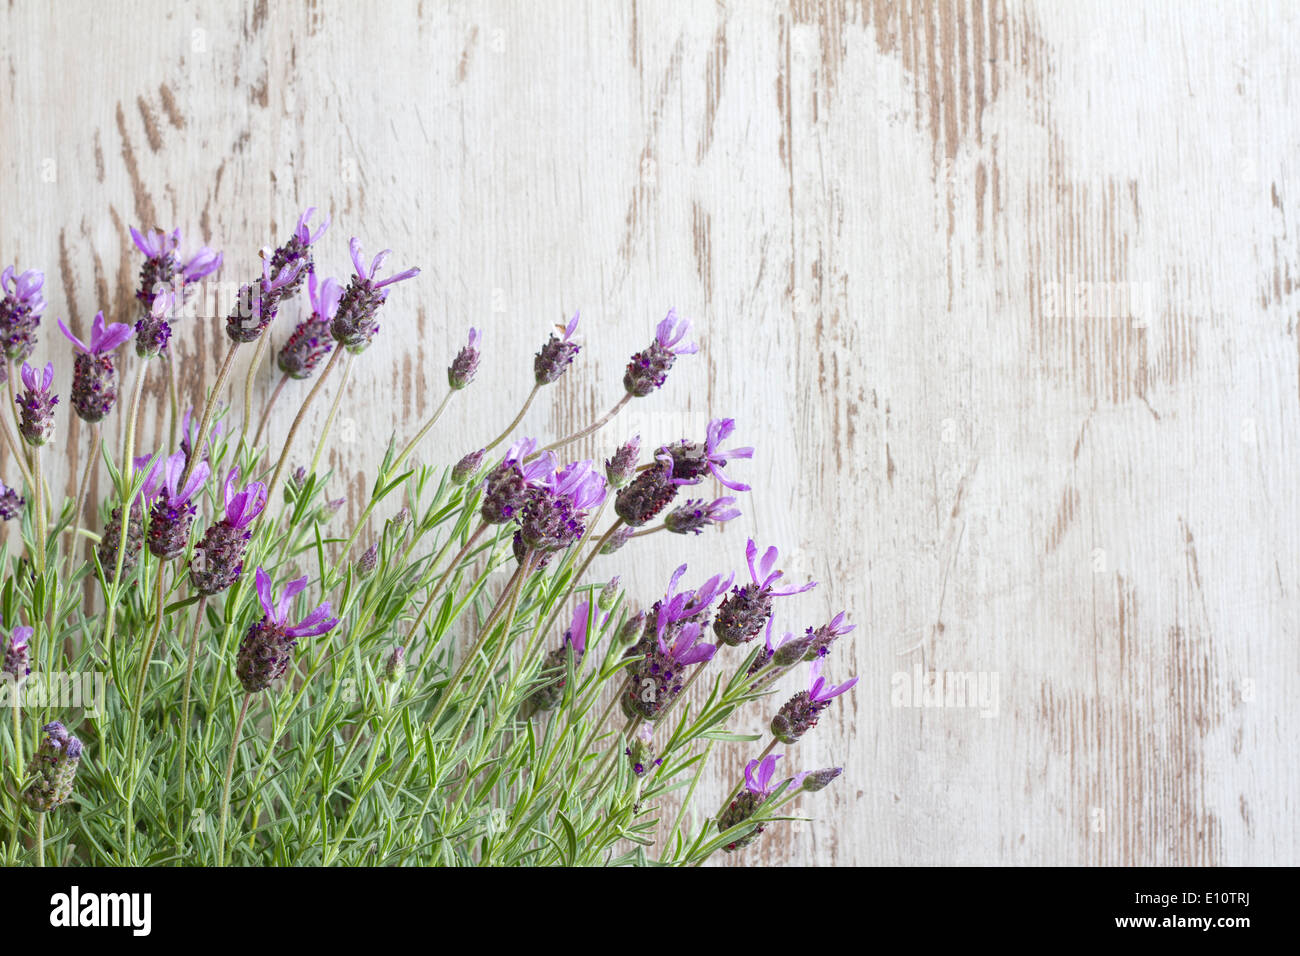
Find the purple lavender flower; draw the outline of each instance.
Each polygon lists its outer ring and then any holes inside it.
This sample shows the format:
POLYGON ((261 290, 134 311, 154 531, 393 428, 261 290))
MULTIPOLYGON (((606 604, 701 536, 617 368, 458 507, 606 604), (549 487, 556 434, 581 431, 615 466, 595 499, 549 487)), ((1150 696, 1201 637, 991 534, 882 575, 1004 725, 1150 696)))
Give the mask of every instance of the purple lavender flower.
POLYGON ((536 448, 536 440, 526 437, 510 446, 502 462, 490 471, 485 479, 485 488, 481 510, 482 519, 490 524, 502 524, 514 519, 525 503, 531 488, 539 484, 544 485, 554 471, 554 458, 549 452, 529 459, 536 448))
POLYGON ((825 657, 829 652, 831 645, 840 637, 854 630, 856 625, 845 624, 846 612, 841 611, 833 617, 831 621, 814 631, 809 630, 812 638, 804 660, 811 661, 825 657))
POLYGON ((329 326, 337 310, 342 291, 340 284, 332 276, 319 283, 314 271, 308 274, 308 294, 312 309, 311 315, 299 323, 281 349, 277 357, 278 366, 283 373, 294 379, 306 379, 312 375, 320 363, 333 350, 333 342, 329 334, 329 326))
POLYGON ((226 331, 229 338, 236 343, 246 343, 256 341, 277 316, 280 303, 298 287, 300 274, 307 264, 305 259, 296 259, 273 272, 272 259, 264 258, 262 262, 262 278, 258 283, 241 287, 237 295, 236 304, 227 318, 226 331))
POLYGON ((653 767, 662 764, 662 758, 657 758, 653 742, 654 726, 647 724, 635 735, 625 753, 628 757, 633 773, 637 776, 642 776, 653 767))
POLYGON ((243 688, 250 694, 260 692, 287 672, 298 638, 325 634, 338 624, 338 619, 330 617, 331 607, 329 602, 323 603, 294 626, 288 624, 288 613, 294 597, 307 587, 308 579, 304 576, 287 584, 278 603, 273 600, 270 578, 260 566, 255 573, 257 594, 265 615, 251 626, 242 641, 237 655, 236 672, 243 688))
POLYGON ((6 674, 15 682, 21 681, 30 674, 29 643, 34 633, 34 629, 25 625, 13 628, 9 639, 4 645, 3 664, 0 668, 0 673, 6 674))
POLYGON ((580 312, 575 312, 568 325, 563 327, 557 326, 563 333, 563 338, 559 338, 553 333, 535 356, 534 367, 536 384, 540 386, 554 382, 564 373, 580 350, 580 346, 571 340, 580 318, 580 312))
MULTIPOLYGON (((186 409, 183 417, 181 431, 180 450, 185 456, 187 466, 197 438, 196 431, 199 423, 193 419, 193 407, 186 409)), ((207 461, 210 457, 213 444, 224 428, 219 421, 213 421, 210 427, 209 434, 203 442, 202 460, 207 461)))
POLYGON ((311 276, 314 272, 314 262, 310 247, 319 240, 331 223, 328 216, 313 234, 308 224, 316 209, 310 206, 300 217, 295 229, 289 240, 272 254, 270 262, 274 274, 277 279, 283 274, 292 276, 284 287, 283 297, 294 296, 301 286, 304 275, 311 276))
POLYGON ((138 356, 145 359, 154 358, 166 349, 172 333, 170 318, 174 315, 176 298, 172 292, 166 292, 154 297, 150 306, 145 313, 135 324, 135 349, 138 356))
POLYGON ((390 654, 385 662, 383 676, 384 682, 398 684, 404 679, 406 670, 405 659, 405 647, 398 645, 390 654))
POLYGON ((720 574, 714 575, 698 588, 677 592, 676 588, 688 567, 684 564, 677 568, 671 578, 664 598, 656 602, 654 608, 656 635, 662 635, 672 626, 690 622, 696 622, 703 628, 708 626, 708 612, 713 602, 730 588, 734 579, 734 574, 728 574, 725 578, 720 574))
POLYGON ((106 324, 102 310, 94 316, 89 344, 72 334, 62 320, 58 320, 59 327, 76 349, 71 402, 75 413, 85 421, 92 423, 101 421, 112 409, 118 398, 117 374, 111 353, 131 337, 132 327, 124 323, 106 324))
POLYGON ((720 446, 735 429, 735 419, 714 419, 709 424, 704 445, 684 440, 659 449, 672 455, 674 476, 694 483, 702 479, 706 472, 711 473, 723 486, 736 491, 749 491, 751 486, 727 479, 722 472, 729 459, 740 458, 751 459, 754 449, 748 446, 722 450, 720 446))
POLYGON ((656 335, 650 346, 632 356, 625 373, 624 384, 627 391, 635 397, 647 396, 663 385, 667 375, 679 355, 692 354, 699 350, 695 343, 679 344, 688 332, 691 324, 688 319, 679 319, 675 309, 671 309, 656 329, 656 335))
POLYGON ((191 500, 206 482, 211 472, 207 461, 198 462, 183 487, 179 484, 186 467, 186 454, 179 450, 152 469, 143 486, 145 499, 153 502, 149 512, 147 545, 151 553, 162 560, 169 560, 183 553, 188 543, 192 522, 197 509, 191 500))
POLYGON ((250 482, 242 490, 238 490, 239 469, 234 467, 227 475, 223 494, 225 517, 208 527, 194 551, 190 564, 190 583, 201 594, 210 596, 226 590, 241 577, 243 560, 251 534, 249 526, 265 509, 268 494, 266 486, 260 482, 250 482))
POLYGON ((779 570, 773 570, 778 556, 777 548, 771 547, 766 551, 760 564, 756 568, 757 545, 751 538, 747 544, 746 554, 752 582, 743 586, 735 587, 720 607, 713 625, 714 632, 723 643, 734 646, 749 642, 760 633, 771 615, 773 597, 782 597, 804 592, 816 586, 816 582, 810 582, 802 587, 783 591, 775 590, 774 586, 784 573, 779 570))
POLYGON ((361 242, 354 236, 350 241, 351 256, 356 270, 342 297, 330 330, 335 340, 350 351, 357 353, 363 352, 379 329, 375 314, 387 298, 387 287, 418 275, 419 268, 410 268, 381 281, 375 282, 375 276, 380 266, 391 250, 385 250, 376 255, 367 269, 363 260, 361 242))
POLYGON ((451 482, 455 485, 464 485, 473 479, 479 472, 486 453, 486 449, 481 449, 467 454, 453 467, 450 478, 451 482))
POLYGON ((792 786, 796 786, 807 792, 816 792, 822 790, 843 773, 843 767, 834 767, 796 774, 793 780, 792 786))
POLYGON ((76 773, 82 753, 82 743, 58 722, 53 722, 41 728, 45 735, 28 768, 27 776, 35 778, 22 795, 24 802, 36 812, 48 812, 65 803, 71 795, 76 773))
POLYGON ((560 470, 535 481, 525 494, 518 516, 520 527, 516 534, 516 556, 521 558, 521 550, 530 549, 540 554, 544 563, 547 555, 566 548, 585 533, 585 518, 589 509, 600 504, 605 499, 606 489, 603 477, 595 471, 594 462, 586 460, 573 463, 560 470))
POLYGON ((569 626, 566 630, 560 647, 549 652, 544 659, 539 677, 541 684, 526 700, 523 709, 523 716, 528 717, 534 714, 554 709, 562 701, 567 681, 568 661, 572 653, 575 670, 585 654, 591 608, 589 602, 584 601, 577 605, 569 626))
POLYGON ((615 500, 615 512, 631 528, 640 527, 660 513, 677 495, 678 487, 689 482, 675 475, 673 461, 670 455, 662 452, 647 470, 640 472, 632 482, 618 491, 615 500))
POLYGON ((131 226, 129 230, 136 247, 145 255, 146 260, 141 269, 136 297, 147 312, 151 312, 157 298, 170 288, 183 300, 183 286, 201 280, 216 271, 222 265, 223 255, 205 246, 187 260, 183 260, 177 251, 181 241, 181 230, 175 229, 169 234, 156 229, 142 233, 131 226))
POLYGON ((741 512, 735 505, 735 499, 731 497, 722 497, 707 503, 701 499, 690 499, 664 517, 664 526, 668 531, 679 534, 700 534, 705 527, 727 521, 739 516, 741 512))
POLYGON ((821 661, 817 660, 811 666, 811 681, 809 690, 798 692, 783 705, 771 722, 771 730, 775 738, 786 744, 793 744, 817 724, 820 715, 834 698, 850 690, 859 680, 855 677, 840 685, 830 685, 820 674, 821 661))
POLYGON ((656 722, 682 691, 685 685, 686 670, 689 666, 709 661, 716 652, 716 645, 700 643, 702 629, 698 623, 692 622, 670 631, 662 632, 645 656, 633 669, 627 691, 621 699, 622 710, 629 718, 638 717, 656 722))
POLYGON ((481 340, 481 332, 474 328, 470 328, 468 336, 468 344, 461 349, 448 370, 448 379, 451 388, 459 390, 464 388, 473 381, 480 359, 479 344, 481 340))
POLYGON ((377 566, 378 560, 378 548, 376 544, 372 543, 353 564, 357 575, 363 580, 373 573, 377 566))
POLYGON ((621 488, 635 477, 640 450, 640 439, 639 435, 630 439, 618 448, 613 456, 605 461, 606 478, 609 486, 617 489, 621 488))
POLYGON ((54 373, 53 364, 48 362, 41 375, 24 361, 20 376, 27 390, 15 400, 21 410, 20 433, 28 444, 38 447, 52 440, 55 426, 52 408, 58 403, 58 397, 50 393, 54 373))
POLYGON ((21 517, 25 501, 18 491, 9 487, 0 480, 0 521, 7 521, 21 517))
POLYGON ((46 303, 42 293, 45 278, 41 271, 33 269, 17 274, 14 266, 8 266, 0 274, 0 349, 9 360, 16 362, 25 361, 35 349, 36 333, 46 303))
MULTIPOLYGON (((771 785, 776 763, 783 755, 771 754, 760 760, 750 760, 744 771, 745 785, 719 817, 716 824, 720 833, 751 818, 758 808, 776 789, 771 785)), ((765 829, 765 824, 758 824, 723 847, 729 853, 752 844, 765 829)))

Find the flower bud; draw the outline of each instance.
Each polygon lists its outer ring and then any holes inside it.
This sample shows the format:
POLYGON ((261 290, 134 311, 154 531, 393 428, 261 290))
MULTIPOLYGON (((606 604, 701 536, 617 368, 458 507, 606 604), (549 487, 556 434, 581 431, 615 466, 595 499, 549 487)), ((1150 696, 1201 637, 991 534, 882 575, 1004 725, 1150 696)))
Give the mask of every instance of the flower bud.
POLYGON ((70 735, 60 722, 53 722, 42 727, 44 737, 28 768, 28 775, 36 778, 21 795, 26 805, 39 812, 49 812, 69 800, 82 751, 82 743, 74 736, 70 735))
POLYGON ((467 454, 452 468, 451 480, 454 485, 463 485, 469 483, 478 473, 481 467, 486 453, 486 449, 481 449, 467 454))
POLYGON ((397 646, 391 653, 385 662, 384 677, 385 682, 396 684, 400 684, 405 676, 406 667, 405 662, 405 650, 404 646, 397 646))
POLYGON ((640 640, 647 616, 645 611, 639 611, 626 620, 618 632, 617 639, 624 644, 631 645, 640 640))
POLYGON ((628 526, 624 526, 617 529, 600 548, 600 555, 609 555, 614 553, 621 549, 634 534, 634 529, 628 526))
POLYGON ((801 786, 804 791, 813 792, 822 790, 843 772, 843 767, 823 769, 809 773, 804 777, 801 786))
POLYGON ((603 587, 597 601, 597 605, 601 611, 608 611, 614 606, 620 592, 620 587, 621 577, 616 575, 603 587))
POLYGON ((640 450, 640 436, 634 436, 618 448, 613 456, 605 461, 606 478, 609 486, 616 489, 624 486, 635 477, 640 450))
POLYGON ((354 568, 357 576, 363 579, 367 578, 377 567, 378 553, 377 544, 371 544, 354 563, 354 568))

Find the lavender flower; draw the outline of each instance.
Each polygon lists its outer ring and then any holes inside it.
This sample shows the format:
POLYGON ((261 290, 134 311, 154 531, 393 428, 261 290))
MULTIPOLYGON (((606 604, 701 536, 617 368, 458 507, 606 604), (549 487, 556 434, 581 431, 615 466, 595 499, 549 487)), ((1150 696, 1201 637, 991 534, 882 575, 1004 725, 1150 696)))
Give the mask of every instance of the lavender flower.
POLYGON ((667 375, 679 355, 692 354, 699 350, 695 343, 679 344, 689 331, 691 320, 679 319, 675 309, 671 309, 656 329, 656 335, 650 346, 632 356, 625 373, 624 384, 627 391, 635 397, 647 396, 663 385, 667 375))
POLYGON ((613 456, 605 461, 606 478, 609 486, 616 489, 621 488, 635 477, 640 450, 640 436, 634 436, 618 448, 613 456))
POLYGON ((46 303, 42 293, 45 278, 41 271, 33 269, 17 274, 14 266, 8 266, 0 274, 0 349, 9 360, 16 362, 25 361, 35 349, 36 333, 46 303))
POLYGON ((843 773, 843 767, 835 767, 822 769, 815 771, 797 774, 794 779, 794 785, 808 792, 816 792, 822 790, 843 773))
POLYGON ((376 544, 372 543, 355 562, 354 566, 356 573, 360 578, 364 579, 374 572, 377 566, 378 560, 378 549, 376 544))
POLYGON ((309 247, 318 241, 331 224, 328 216, 313 234, 308 224, 316 209, 310 206, 300 217, 293 233, 286 243, 275 250, 270 259, 271 268, 277 280, 282 274, 292 276, 284 287, 283 296, 288 297, 295 295, 299 289, 304 275, 311 276, 314 272, 314 261, 309 247))
POLYGON ((93 423, 101 421, 115 405, 118 396, 116 368, 110 353, 126 342, 132 335, 132 327, 124 323, 106 323, 102 310, 94 316, 89 344, 72 334, 60 318, 58 324, 63 333, 73 344, 76 352, 71 400, 74 411, 85 421, 93 423))
POLYGON ((591 609, 589 602, 584 601, 577 605, 569 626, 566 630, 560 647, 551 651, 544 657, 539 678, 543 682, 526 700, 523 709, 523 716, 528 717, 534 714, 554 709, 562 701, 567 681, 568 661, 572 653, 575 670, 585 653, 591 609))
POLYGON ((332 277, 318 283, 315 271, 308 274, 308 294, 312 309, 311 315, 298 324, 278 354, 277 363, 281 371, 292 378, 301 380, 310 377, 321 362, 333 350, 333 342, 329 335, 329 326, 337 310, 342 291, 340 284, 332 277))
POLYGON ((629 718, 638 716, 656 722, 682 691, 685 685, 686 668, 694 664, 706 662, 716 654, 716 645, 699 643, 702 631, 699 623, 691 622, 671 632, 661 632, 654 645, 632 671, 628 689, 621 699, 623 711, 629 718))
POLYGON ((48 812, 67 802, 71 794, 82 751, 82 743, 67 731, 60 722, 52 722, 41 728, 45 735, 28 768, 27 776, 35 778, 22 795, 24 802, 36 812, 48 812))
POLYGON ((576 311, 567 326, 557 326, 564 334, 562 339, 552 334, 536 355, 534 363, 535 379, 537 385, 545 385, 553 382, 561 376, 579 352, 581 347, 570 340, 579 322, 580 313, 576 311))
POLYGON ((700 534, 706 526, 727 521, 739 516, 741 512, 735 505, 735 499, 731 497, 722 497, 707 503, 700 499, 691 499, 665 516, 664 525, 668 531, 679 534, 700 534))
POLYGON ((634 528, 625 525, 619 527, 608 537, 600 548, 600 555, 610 555, 621 549, 631 538, 635 532, 634 528))
POLYGON ((728 479, 722 472, 729 459, 738 458, 751 459, 754 449, 750 447, 723 449, 719 447, 735 429, 735 419, 714 419, 709 424, 704 445, 684 440, 659 449, 672 455, 674 476, 693 483, 698 482, 708 471, 722 484, 733 491, 749 491, 751 486, 728 479))
POLYGON ((236 673, 245 691, 252 694, 263 690, 286 673, 298 638, 324 634, 337 625, 339 619, 330 617, 331 607, 329 602, 323 603, 294 626, 288 624, 287 615, 294 597, 307 587, 308 579, 304 576, 287 584, 278 603, 273 600, 270 578, 260 566, 255 573, 257 594, 265 615, 251 626, 242 641, 236 658, 236 673))
POLYGON ((530 489, 536 484, 543 483, 554 472, 554 457, 548 453, 537 456, 529 460, 536 448, 536 440, 525 438, 510 446, 503 461, 489 472, 485 480, 485 489, 481 509, 482 519, 490 524, 503 524, 513 519, 526 502, 530 489))
POLYGON ((50 393, 54 373, 53 364, 48 362, 39 378, 37 371, 24 361, 20 375, 27 390, 15 400, 21 410, 20 433, 28 444, 38 447, 52 440, 55 426, 52 408, 58 403, 58 397, 50 393))
POLYGON ((842 684, 832 686, 820 674, 820 659, 811 665, 811 682, 809 690, 798 692, 783 705, 771 722, 771 731, 776 738, 785 744, 793 744, 817 724, 820 715, 834 698, 848 691, 859 679, 855 677, 842 684))
POLYGON ((135 349, 138 356, 145 359, 154 358, 167 348, 172 332, 169 317, 173 315, 175 310, 175 296, 170 291, 154 297, 149 308, 135 324, 135 349))
POLYGON ((29 642, 34 633, 34 629, 26 626, 13 627, 9 640, 4 647, 3 664, 0 668, 0 673, 6 674, 15 682, 21 681, 30 674, 29 642))
POLYGON ((613 607, 617 600, 620 592, 621 576, 616 575, 605 584, 600 593, 597 602, 599 608, 603 611, 608 611, 613 607))
POLYGON ((657 758, 653 742, 653 735, 654 729, 652 725, 645 725, 632 740, 629 747, 624 750, 628 758, 635 776, 641 776, 653 767, 662 764, 662 758, 657 758))
POLYGON ((647 615, 645 611, 638 611, 637 613, 627 618, 619 630, 617 638, 620 643, 631 644, 638 640, 646 627, 647 615))
POLYGON ((265 257, 262 261, 262 278, 257 284, 242 286, 238 292, 235 306, 227 318, 226 329, 227 335, 233 342, 244 343, 256 341, 276 317, 281 301, 292 294, 299 284, 300 274, 307 264, 306 260, 297 259, 274 271, 271 259, 265 257))
POLYGON ((631 483, 617 492, 615 503, 615 512, 631 528, 640 527, 660 513, 676 496, 679 485, 689 483, 684 479, 675 476, 672 458, 666 454, 658 454, 654 465, 639 473, 631 483))
POLYGON ((771 615, 773 597, 788 596, 806 591, 816 586, 816 582, 810 582, 802 587, 783 591, 775 590, 774 586, 784 573, 773 569, 778 556, 777 548, 771 547, 766 551, 760 564, 756 568, 757 545, 751 538, 747 544, 746 554, 752 582, 741 587, 735 587, 720 607, 713 625, 714 632, 723 643, 734 646, 749 642, 760 633, 771 615))
POLYGON ((181 230, 175 229, 170 233, 152 230, 142 233, 131 226, 129 231, 136 246, 147 258, 142 267, 136 296, 147 312, 151 312, 157 298, 168 288, 196 282, 216 271, 222 265, 223 255, 205 246, 184 262, 177 251, 181 241, 181 230))
POLYGON ((411 268, 378 282, 375 281, 375 274, 391 250, 385 250, 376 255, 367 270, 363 260, 360 241, 355 237, 350 240, 350 251, 356 271, 343 294, 336 314, 331 324, 331 333, 334 339, 350 351, 357 353, 363 352, 379 329, 375 314, 387 297, 386 287, 418 275, 419 268, 411 268))
POLYGON ((143 486, 144 497, 152 503, 149 514, 147 545, 153 555, 163 560, 169 560, 180 555, 186 548, 194 516, 198 510, 191 500, 207 481, 211 471, 207 461, 198 462, 183 487, 179 484, 186 467, 186 454, 179 450, 152 469, 143 486))
POLYGON ((262 512, 266 506, 268 493, 265 484, 251 481, 242 490, 238 490, 239 469, 234 467, 227 475, 223 493, 225 517, 208 527, 194 551, 190 564, 190 583, 201 594, 210 596, 226 590, 241 577, 243 560, 251 534, 249 526, 262 512))
POLYGON ((471 328, 468 335, 468 344, 461 349, 448 370, 448 379, 451 388, 459 390, 464 388, 472 382, 480 361, 479 343, 481 342, 481 331, 471 328))
POLYGON ((603 477, 596 472, 592 461, 587 460, 574 463, 533 483, 526 493, 518 515, 520 527, 517 533, 516 557, 521 547, 546 555, 566 548, 584 534, 586 511, 604 501, 606 490, 603 477))
MULTIPOLYGON (((771 754, 760 760, 752 760, 745 766, 745 786, 718 818, 717 826, 720 833, 751 818, 758 808, 776 790, 772 785, 776 762, 783 755, 771 754)), ((765 824, 758 824, 723 847, 729 853, 752 844, 765 829, 765 824)))
POLYGON ((479 472, 486 453, 486 449, 480 449, 465 455, 452 469, 450 480, 455 485, 464 485, 473 479, 479 472))
POLYGON ((825 657, 834 641, 855 629, 855 625, 845 625, 846 612, 841 611, 827 624, 815 630, 810 632, 812 639, 803 660, 811 661, 825 657))
POLYGON ((21 516, 25 501, 18 491, 9 487, 0 480, 0 521, 7 521, 22 517, 21 516))
POLYGON ((404 679, 406 670, 405 659, 405 648, 397 645, 386 660, 383 675, 384 682, 398 684, 404 679))

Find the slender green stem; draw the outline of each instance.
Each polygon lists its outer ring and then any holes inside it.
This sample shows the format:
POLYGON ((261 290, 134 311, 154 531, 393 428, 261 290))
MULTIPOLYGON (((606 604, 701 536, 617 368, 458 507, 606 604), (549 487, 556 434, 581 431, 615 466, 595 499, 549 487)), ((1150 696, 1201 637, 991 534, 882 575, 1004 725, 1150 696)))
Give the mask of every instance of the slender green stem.
POLYGON ((190 726, 191 689, 199 635, 205 612, 208 595, 202 595, 196 605, 194 624, 191 632, 187 657, 186 671, 183 684, 181 725, 180 730, 180 825, 177 832, 177 848, 179 853, 186 823, 185 812, 187 781, 188 749, 188 741, 190 726))
POLYGON ((420 430, 410 441, 394 460, 389 470, 391 474, 398 472, 402 463, 423 439, 440 418, 448 405, 451 398, 457 390, 450 388, 431 416, 420 430))
POLYGON ((164 359, 167 368, 168 394, 170 409, 168 448, 174 449, 178 447, 178 432, 182 419, 179 406, 179 393, 177 381, 176 366, 174 359, 170 352, 164 352, 164 359))
POLYGON ((14 765, 15 775, 20 779, 24 771, 22 730, 21 709, 20 702, 15 702, 11 709, 15 752, 15 761, 14 765))
MULTIPOLYGON (((87 459, 79 486, 72 516, 74 527, 78 533, 81 529, 82 521, 82 513, 89 484, 89 479, 94 467, 95 462, 99 459, 102 441, 102 430, 97 426, 92 426, 92 432, 93 436, 90 456, 87 459)), ((75 542, 70 542, 69 548, 75 546, 75 542)))
POLYGON ((300 407, 287 435, 278 461, 268 486, 268 500, 274 500, 273 496, 293 445, 297 432, 303 421, 307 411, 322 388, 329 375, 341 356, 343 349, 337 347, 331 355, 330 359, 300 407))
POLYGON ((44 483, 42 479, 40 457, 37 449, 32 449, 30 466, 35 480, 34 494, 35 498, 35 530, 36 534, 35 549, 36 566, 40 577, 44 577, 46 567, 47 545, 48 537, 46 523, 46 515, 43 498, 44 483))
POLYGON ((253 440, 253 446, 256 447, 260 442, 274 407, 283 389, 291 377, 285 372, 275 387, 266 404, 253 440))
POLYGON ((36 845, 35 852, 36 866, 44 868, 44 827, 46 814, 42 812, 36 812, 36 845))
POLYGON ((518 413, 508 426, 490 443, 484 448, 485 452, 489 452, 500 444, 513 433, 514 429, 519 425, 542 386, 535 384, 518 413))
POLYGON ((344 365, 343 376, 337 392, 317 442, 317 446, 312 460, 311 473, 317 473, 326 442, 346 390, 355 358, 355 353, 349 351, 344 365))
MULTIPOLYGON (((136 430, 144 377, 145 363, 139 363, 136 372, 131 404, 127 417, 126 433, 124 441, 119 492, 120 529, 111 588, 106 596, 107 616, 103 641, 103 646, 111 651, 113 641, 120 586, 131 514, 130 490, 133 482, 133 461, 136 430)), ((197 452, 191 455, 191 462, 197 457, 197 452)))
POLYGON ((244 405, 239 443, 237 447, 236 455, 241 454, 244 449, 251 417, 253 413, 253 392, 255 379, 263 356, 267 348, 270 338, 269 329, 260 336, 246 375, 244 394, 244 405))
POLYGON ((626 393, 609 411, 595 422, 585 428, 566 437, 555 441, 534 453, 534 457, 548 451, 556 450, 598 431, 606 424, 613 419, 632 398, 631 393, 626 393))
MULTIPOLYGON (((217 403, 230 373, 236 353, 241 343, 232 342, 220 367, 216 381, 209 395, 195 435, 187 464, 177 487, 184 487, 198 461, 202 460, 204 447, 206 447, 209 426, 217 403)), ((123 467, 130 468, 129 455, 123 467)))
MULTIPOLYGON (((448 577, 459 565, 478 539, 488 527, 487 522, 482 522, 473 533, 429 591, 429 596, 418 614, 416 619, 408 633, 408 637, 403 650, 404 655, 409 652, 423 622, 436 600, 441 596, 442 588, 448 577)), ((441 551, 434 563, 434 567, 441 556, 441 551)))
POLYGON ((252 692, 245 692, 240 711, 232 735, 231 745, 225 769, 220 810, 217 850, 217 863, 221 866, 225 865, 225 854, 226 830, 229 807, 231 782, 236 755, 252 696, 252 692))
POLYGON ((127 859, 131 859, 131 848, 134 831, 133 821, 134 791, 138 783, 136 758, 139 726, 143 708, 143 699, 148 670, 161 629, 164 615, 164 566, 162 560, 158 561, 155 595, 156 610, 154 624, 145 648, 130 705, 131 715, 128 743, 128 772, 131 776, 131 788, 127 795, 125 814, 126 820, 125 839, 127 859))

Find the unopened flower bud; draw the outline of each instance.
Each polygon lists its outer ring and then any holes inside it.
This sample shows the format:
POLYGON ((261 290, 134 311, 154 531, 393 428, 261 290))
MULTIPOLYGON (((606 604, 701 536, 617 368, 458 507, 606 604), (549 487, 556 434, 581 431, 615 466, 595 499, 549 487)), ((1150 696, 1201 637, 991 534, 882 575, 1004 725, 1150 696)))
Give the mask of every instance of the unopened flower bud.
POLYGON ((600 610, 607 611, 613 607, 618 597, 620 590, 620 584, 621 580, 620 576, 615 576, 603 587, 598 598, 597 603, 600 610))
POLYGON ((822 790, 843 772, 843 767, 823 769, 809 773, 804 778, 801 785, 804 791, 813 792, 822 790))
POLYGON ((789 667, 802 659, 812 645, 815 638, 811 631, 801 636, 787 641, 776 649, 772 657, 772 662, 779 667, 789 667))
POLYGON ((635 477, 640 450, 640 436, 635 436, 618 448, 612 457, 605 461, 606 480, 611 488, 621 488, 635 477))
POLYGON ((377 568, 378 554, 377 544, 371 544, 354 563, 354 567, 357 575, 363 579, 369 576, 377 568))
POLYGON ((405 649, 402 645, 394 649, 385 662, 384 680, 390 683, 399 684, 404 678, 406 669, 405 662, 405 649))
POLYGON ((628 758, 635 775, 641 776, 654 767, 662 763, 662 758, 656 758, 656 750, 653 744, 653 725, 645 725, 631 741, 629 747, 625 749, 625 754, 628 758))
POLYGON ((618 639, 621 643, 630 645, 640 640, 646 621, 646 611, 640 611, 626 620, 618 632, 618 639))
POLYGON ((44 737, 28 768, 28 776, 36 777, 21 796, 27 805, 38 812, 48 812, 65 803, 71 795, 75 777, 82 753, 82 743, 69 733, 60 722, 53 722, 42 727, 44 737))
POLYGON ((480 353, 478 347, 481 337, 479 330, 471 328, 468 337, 468 344, 461 349, 448 369, 448 379, 450 387, 457 390, 462 389, 472 382, 480 360, 480 353))
POLYGON ((478 473, 481 467, 486 453, 486 449, 481 449, 467 454, 452 468, 451 480, 454 485, 463 485, 469 483, 478 473))
POLYGON ((627 526, 622 526, 615 531, 605 542, 601 547, 600 552, 601 555, 609 555, 614 553, 621 549, 634 534, 634 529, 627 526))

